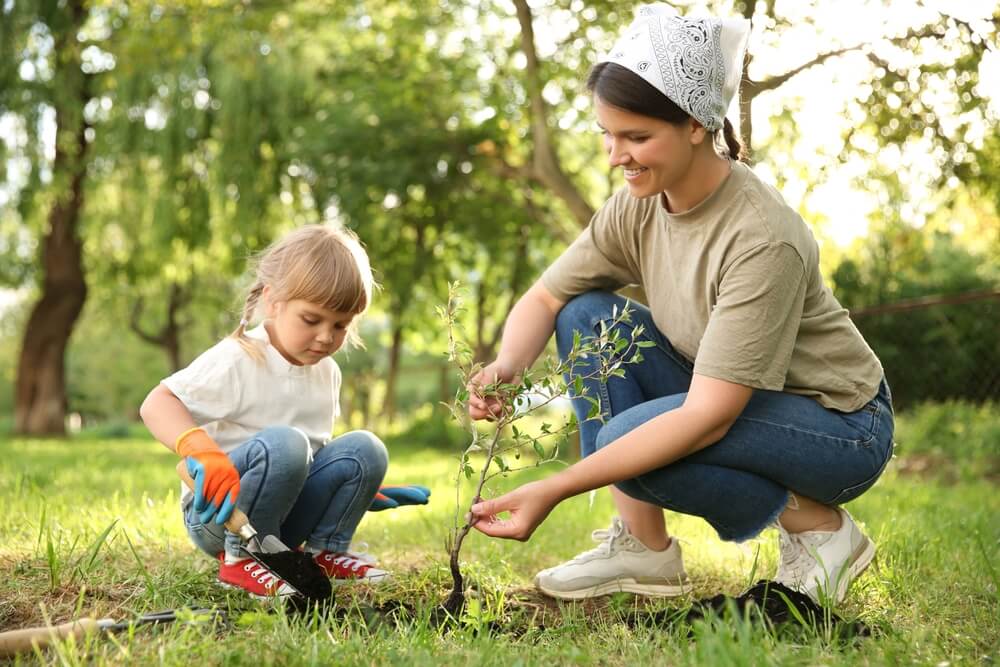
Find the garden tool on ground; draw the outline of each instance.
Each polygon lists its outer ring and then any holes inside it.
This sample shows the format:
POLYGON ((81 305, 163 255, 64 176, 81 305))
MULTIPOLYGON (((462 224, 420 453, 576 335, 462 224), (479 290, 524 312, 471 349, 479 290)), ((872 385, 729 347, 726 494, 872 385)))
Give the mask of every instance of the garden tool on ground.
MULTIPOLYGON (((273 535, 259 536, 250 523, 248 517, 239 508, 234 508, 231 515, 224 525, 227 530, 240 536, 244 543, 241 549, 245 554, 280 578, 308 603, 324 603, 330 601, 333 595, 332 585, 322 568, 315 562, 310 554, 292 550, 273 535)), ((188 488, 194 490, 194 482, 183 459, 176 467, 177 473, 188 488)))
POLYGON ((225 612, 213 609, 182 609, 163 611, 145 614, 131 621, 119 622, 109 618, 104 619, 84 618, 53 626, 42 626, 9 631, 0 633, 0 658, 10 657, 23 652, 32 651, 35 647, 44 648, 54 642, 72 637, 80 637, 91 632, 114 633, 126 631, 136 626, 165 624, 180 620, 184 622, 203 622, 220 623, 225 621, 225 612))

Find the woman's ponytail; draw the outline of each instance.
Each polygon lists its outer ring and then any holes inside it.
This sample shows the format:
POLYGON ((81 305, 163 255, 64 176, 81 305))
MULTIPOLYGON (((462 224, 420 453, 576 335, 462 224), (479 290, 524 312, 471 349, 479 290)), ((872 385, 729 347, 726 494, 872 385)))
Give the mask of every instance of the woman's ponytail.
POLYGON ((732 124, 727 117, 725 118, 722 131, 724 140, 727 148, 730 159, 737 161, 747 162, 748 158, 740 141, 736 134, 732 124))

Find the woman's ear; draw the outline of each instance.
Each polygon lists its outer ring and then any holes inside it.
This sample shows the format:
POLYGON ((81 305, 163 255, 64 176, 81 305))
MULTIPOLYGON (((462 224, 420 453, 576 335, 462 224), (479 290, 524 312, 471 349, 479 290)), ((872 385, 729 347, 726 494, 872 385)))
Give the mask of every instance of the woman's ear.
POLYGON ((696 146, 701 144, 704 142, 706 137, 710 135, 709 131, 697 120, 693 118, 690 118, 690 127, 689 140, 691 144, 696 146))

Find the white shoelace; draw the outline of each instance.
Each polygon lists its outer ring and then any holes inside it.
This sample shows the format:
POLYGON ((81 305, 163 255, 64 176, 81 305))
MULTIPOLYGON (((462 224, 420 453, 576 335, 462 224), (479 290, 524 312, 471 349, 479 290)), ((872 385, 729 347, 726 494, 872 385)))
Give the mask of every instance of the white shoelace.
POLYGON ((780 552, 781 558, 776 579, 785 582, 790 581, 805 584, 810 583, 803 580, 814 567, 818 564, 817 549, 829 538, 825 535, 791 534, 779 525, 780 552), (815 544, 807 544, 807 542, 815 542, 815 544))
POLYGON ((275 588, 281 585, 282 580, 269 570, 255 561, 251 560, 246 563, 243 569, 267 589, 275 588))
POLYGON ((378 560, 368 552, 368 543, 364 542, 360 542, 356 543, 352 542, 346 551, 347 555, 367 565, 375 565, 378 560))
POLYGON ((575 556, 570 562, 574 563, 585 562, 595 557, 607 557, 613 554, 617 549, 629 536, 624 522, 618 517, 614 517, 610 528, 594 530, 592 534, 592 539, 600 544, 596 547, 575 556))
POLYGON ((323 557, 326 561, 331 562, 342 567, 351 569, 351 571, 356 572, 367 564, 361 560, 350 555, 340 555, 328 554, 323 557))

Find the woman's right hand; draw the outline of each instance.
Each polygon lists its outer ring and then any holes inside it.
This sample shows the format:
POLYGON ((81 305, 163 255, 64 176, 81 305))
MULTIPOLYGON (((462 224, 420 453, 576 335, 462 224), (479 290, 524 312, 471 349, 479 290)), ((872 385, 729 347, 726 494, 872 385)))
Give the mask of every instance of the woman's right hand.
POLYGON ((483 388, 498 382, 511 383, 517 379, 517 374, 513 369, 497 359, 483 368, 471 378, 467 387, 469 394, 468 406, 470 417, 474 420, 486 419, 492 421, 497 419, 502 415, 504 408, 504 402, 501 397, 494 394, 483 395, 483 388))

